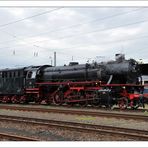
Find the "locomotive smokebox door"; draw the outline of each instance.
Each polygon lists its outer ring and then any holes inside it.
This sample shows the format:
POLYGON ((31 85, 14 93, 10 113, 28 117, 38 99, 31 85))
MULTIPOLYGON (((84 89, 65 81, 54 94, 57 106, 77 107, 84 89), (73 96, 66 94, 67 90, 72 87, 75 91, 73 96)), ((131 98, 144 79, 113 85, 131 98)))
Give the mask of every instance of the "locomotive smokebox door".
POLYGON ((111 107, 112 106, 112 102, 111 91, 108 89, 103 89, 105 90, 100 90, 99 89, 98 94, 100 101, 100 105, 105 105, 107 107, 111 107))

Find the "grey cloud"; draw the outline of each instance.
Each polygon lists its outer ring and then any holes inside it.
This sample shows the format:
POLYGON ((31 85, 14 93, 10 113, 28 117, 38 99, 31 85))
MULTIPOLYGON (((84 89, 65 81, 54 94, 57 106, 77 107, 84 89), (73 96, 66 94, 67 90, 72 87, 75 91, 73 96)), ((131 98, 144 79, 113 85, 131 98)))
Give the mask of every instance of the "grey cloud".
MULTIPOLYGON (((125 53, 127 58, 134 58, 137 60, 142 58, 144 62, 148 62, 147 53, 147 43, 148 37, 141 37, 148 35, 148 21, 143 23, 138 23, 133 25, 122 26, 123 25, 136 22, 142 20, 148 20, 148 8, 131 8, 119 7, 115 8, 99 7, 85 8, 64 8, 48 14, 43 15, 10 25, 4 27, 0 27, 0 59, 1 67, 8 67, 33 65, 50 64, 51 62, 51 57, 53 57, 53 52, 56 51, 57 53, 57 64, 60 65, 67 64, 71 61, 72 57, 81 63, 85 62, 89 59, 93 60, 98 56, 105 56, 111 59, 114 59, 114 53, 121 52, 125 53), (38 52, 38 57, 34 57, 34 52, 38 52), (116 26, 120 26, 120 25, 123 27, 113 28, 115 29, 108 29, 116 26), (115 15, 121 13, 125 13, 125 14, 113 17, 115 15), (15 49, 15 55, 12 54, 15 49), (125 12, 132 11, 129 13, 125 12)), ((54 8, 18 8, 18 15, 17 12, 17 8, 13 9, 14 8, 0 8, 0 25, 36 14, 42 12, 53 9, 54 8), (23 10, 21 14, 21 9, 23 10)))

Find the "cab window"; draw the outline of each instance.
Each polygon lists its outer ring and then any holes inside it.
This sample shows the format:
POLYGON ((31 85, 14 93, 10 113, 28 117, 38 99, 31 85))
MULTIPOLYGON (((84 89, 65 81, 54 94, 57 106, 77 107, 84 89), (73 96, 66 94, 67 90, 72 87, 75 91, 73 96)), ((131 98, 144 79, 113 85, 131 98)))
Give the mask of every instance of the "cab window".
POLYGON ((33 71, 32 74, 32 78, 35 78, 36 76, 36 71, 33 71))
POLYGON ((31 78, 32 76, 32 72, 30 70, 27 75, 27 78, 31 78))
POLYGON ((30 78, 35 78, 36 76, 36 71, 29 71, 27 75, 27 78, 32 79, 30 78))

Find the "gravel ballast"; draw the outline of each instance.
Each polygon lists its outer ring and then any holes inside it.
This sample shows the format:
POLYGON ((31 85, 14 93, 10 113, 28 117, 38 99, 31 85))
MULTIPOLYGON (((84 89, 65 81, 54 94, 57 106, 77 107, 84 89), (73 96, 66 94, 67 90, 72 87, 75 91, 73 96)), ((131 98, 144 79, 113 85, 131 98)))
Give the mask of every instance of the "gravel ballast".
POLYGON ((87 116, 77 115, 64 114, 54 113, 45 113, 37 112, 17 111, 1 109, 0 112, 1 115, 12 115, 24 117, 30 117, 42 119, 49 119, 54 120, 69 121, 73 122, 88 123, 93 124, 106 125, 122 127, 136 129, 148 130, 147 122, 135 120, 116 119, 116 118, 98 117, 87 116))

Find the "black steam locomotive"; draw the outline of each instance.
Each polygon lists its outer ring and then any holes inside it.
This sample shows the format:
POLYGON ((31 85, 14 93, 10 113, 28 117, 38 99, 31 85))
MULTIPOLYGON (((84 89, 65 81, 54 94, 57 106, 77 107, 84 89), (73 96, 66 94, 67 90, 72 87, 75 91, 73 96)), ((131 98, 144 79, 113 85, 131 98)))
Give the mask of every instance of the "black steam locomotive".
POLYGON ((134 59, 126 60, 121 56, 115 61, 108 62, 79 64, 76 62, 72 62, 67 66, 61 66, 53 67, 49 65, 35 66, 26 67, 15 69, 6 69, 0 70, 0 102, 7 103, 21 103, 36 102, 40 103, 44 101, 49 104, 53 103, 58 105, 65 104, 71 105, 78 104, 84 106, 90 104, 90 105, 111 107, 112 105, 117 104, 123 109, 129 106, 133 108, 137 108, 141 103, 141 92, 143 91, 143 87, 141 84, 141 75, 139 65, 134 59))

